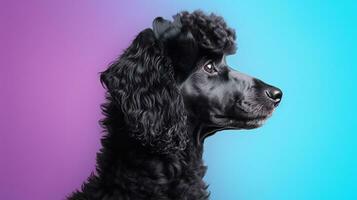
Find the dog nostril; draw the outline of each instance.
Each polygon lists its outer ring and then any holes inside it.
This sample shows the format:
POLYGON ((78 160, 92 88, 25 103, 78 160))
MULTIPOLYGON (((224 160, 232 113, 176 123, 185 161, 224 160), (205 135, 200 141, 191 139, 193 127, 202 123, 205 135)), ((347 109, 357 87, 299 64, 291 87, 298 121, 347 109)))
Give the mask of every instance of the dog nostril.
POLYGON ((281 101, 282 95, 282 91, 279 89, 275 88, 271 88, 271 89, 265 91, 266 95, 272 100, 275 102, 275 106, 276 105, 281 101))

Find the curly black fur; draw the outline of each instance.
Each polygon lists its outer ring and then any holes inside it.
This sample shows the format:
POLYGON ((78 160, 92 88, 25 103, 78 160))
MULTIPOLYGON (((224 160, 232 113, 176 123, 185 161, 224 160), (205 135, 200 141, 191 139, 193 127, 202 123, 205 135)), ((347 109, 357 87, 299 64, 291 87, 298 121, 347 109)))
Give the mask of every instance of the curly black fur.
MULTIPOLYGON (((236 49, 234 29, 228 28, 222 17, 213 14, 207 15, 200 11, 196 11, 192 13, 182 12, 174 16, 174 20, 171 22, 160 17, 155 19, 153 23, 153 29, 146 29, 139 33, 133 42, 117 60, 110 65, 108 69, 101 73, 101 81, 107 90, 107 103, 101 105, 105 116, 101 123, 106 132, 101 142, 103 146, 97 156, 97 162, 96 173, 91 175, 80 191, 75 192, 67 199, 74 200, 139 200, 143 199, 164 200, 199 200, 208 199, 207 185, 202 180, 206 170, 202 160, 203 147, 203 139, 219 130, 233 128, 249 128, 254 126, 251 115, 246 119, 239 115, 235 124, 224 123, 222 115, 208 113, 210 109, 218 111, 217 105, 225 105, 222 112, 227 108, 232 113, 230 100, 226 102, 217 98, 209 99, 210 95, 204 93, 207 84, 199 84, 204 80, 215 82, 209 87, 214 95, 214 89, 217 85, 221 85, 219 91, 228 91, 227 83, 230 76, 238 83, 239 76, 227 68, 222 56, 234 53, 236 49), (208 56, 220 60, 216 65, 223 64, 218 80, 212 80, 213 75, 207 78, 207 73, 198 70, 197 66, 201 65, 208 56), (221 117, 214 121, 210 116, 221 117), (196 77, 189 78, 194 72, 196 77)), ((257 95, 257 91, 251 92, 245 87, 233 97, 241 100, 251 94, 257 95)), ((255 84, 254 88, 266 88, 263 82, 244 77, 246 81, 243 85, 255 84)), ((263 118, 261 112, 256 120, 263 118)), ((272 108, 271 104, 266 108, 272 108)), ((230 92, 234 91, 235 86, 230 92)), ((258 110, 253 108, 254 112, 258 110)))
POLYGON ((200 46, 213 52, 220 53, 231 54, 235 53, 236 49, 235 39, 236 39, 235 31, 227 26, 223 18, 212 13, 208 16, 201 11, 197 11, 192 13, 186 12, 182 12, 178 14, 182 24, 186 29, 190 30, 197 42, 200 46))

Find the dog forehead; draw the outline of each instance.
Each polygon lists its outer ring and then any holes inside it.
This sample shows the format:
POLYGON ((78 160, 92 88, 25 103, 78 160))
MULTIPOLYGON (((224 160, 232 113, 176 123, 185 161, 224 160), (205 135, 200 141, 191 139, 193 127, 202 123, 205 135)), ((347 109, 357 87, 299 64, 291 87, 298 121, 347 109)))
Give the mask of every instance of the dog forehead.
POLYGON ((191 13, 184 11, 174 16, 174 20, 180 19, 180 26, 182 26, 181 31, 187 31, 191 32, 199 46, 212 52, 220 53, 225 54, 234 54, 237 50, 235 41, 236 37, 235 31, 227 25, 223 18, 212 13, 208 15, 203 12, 199 10, 191 13))

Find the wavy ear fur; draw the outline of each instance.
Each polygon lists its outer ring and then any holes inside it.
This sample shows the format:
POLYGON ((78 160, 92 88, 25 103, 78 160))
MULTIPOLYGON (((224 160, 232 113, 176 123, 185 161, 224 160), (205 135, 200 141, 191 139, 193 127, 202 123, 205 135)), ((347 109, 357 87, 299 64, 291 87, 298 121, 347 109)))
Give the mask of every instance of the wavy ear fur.
POLYGON ((140 33, 122 55, 101 74, 101 81, 105 86, 118 110, 122 113, 124 120, 125 126, 129 128, 129 136, 140 142, 143 146, 148 147, 150 151, 162 153, 167 153, 185 148, 187 142, 186 115, 181 95, 174 78, 174 70, 169 60, 164 55, 162 45, 158 39, 156 39, 153 29, 146 29, 140 33))

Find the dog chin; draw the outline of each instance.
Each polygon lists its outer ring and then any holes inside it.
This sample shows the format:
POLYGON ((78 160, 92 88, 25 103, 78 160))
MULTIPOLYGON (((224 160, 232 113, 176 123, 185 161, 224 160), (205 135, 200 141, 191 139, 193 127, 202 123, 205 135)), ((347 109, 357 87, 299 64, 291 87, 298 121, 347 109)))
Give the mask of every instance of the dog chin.
POLYGON ((244 130, 245 129, 251 129, 258 128, 262 126, 263 126, 266 121, 268 117, 264 118, 261 118, 247 121, 245 124, 244 130))
POLYGON ((242 119, 242 118, 237 119, 230 117, 222 117, 224 116, 215 117, 216 124, 221 127, 225 129, 252 129, 261 127, 271 115, 271 113, 270 113, 265 116, 262 116, 250 117, 246 119, 242 119))
POLYGON ((267 114, 262 116, 261 115, 250 119, 246 121, 246 125, 245 129, 252 129, 261 127, 267 120, 267 119, 271 117, 274 110, 270 111, 272 112, 265 113, 267 114))

